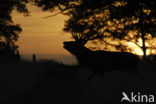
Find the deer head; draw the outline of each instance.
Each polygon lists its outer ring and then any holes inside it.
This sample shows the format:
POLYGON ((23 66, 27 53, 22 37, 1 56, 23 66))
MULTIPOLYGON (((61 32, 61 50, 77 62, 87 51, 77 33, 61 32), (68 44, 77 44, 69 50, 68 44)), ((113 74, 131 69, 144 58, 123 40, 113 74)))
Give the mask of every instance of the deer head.
POLYGON ((82 51, 82 49, 86 48, 84 46, 87 42, 86 38, 85 40, 83 34, 81 33, 72 33, 72 37, 76 40, 74 41, 70 41, 62 43, 64 44, 64 48, 69 51, 69 52, 73 54, 77 54, 77 52, 82 51))
POLYGON ((76 40, 74 41, 70 41, 62 43, 64 44, 64 48, 68 50, 69 52, 73 54, 78 54, 76 53, 80 51, 81 54, 81 51, 86 50, 86 47, 83 46, 87 43, 87 41, 96 39, 100 39, 104 38, 104 32, 106 31, 102 31, 100 32, 95 32, 88 34, 86 34, 91 36, 93 37, 88 37, 82 33, 72 33, 72 37, 76 40), (96 34, 94 37, 93 34, 96 34))

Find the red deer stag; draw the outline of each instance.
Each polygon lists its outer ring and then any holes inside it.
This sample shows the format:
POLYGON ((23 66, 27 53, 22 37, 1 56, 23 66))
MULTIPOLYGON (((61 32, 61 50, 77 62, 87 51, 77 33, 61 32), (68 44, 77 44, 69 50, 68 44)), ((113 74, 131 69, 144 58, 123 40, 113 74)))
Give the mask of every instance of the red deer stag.
POLYGON ((91 69, 93 73, 91 76, 91 78, 97 74, 100 74, 109 71, 121 70, 127 72, 132 71, 136 71, 137 69, 137 67, 140 61, 139 56, 135 55, 131 53, 125 52, 119 52, 101 51, 93 51, 89 49, 84 46, 85 45, 87 41, 86 40, 82 38, 82 34, 72 33, 74 34, 72 34, 76 41, 72 41, 64 42, 64 48, 67 50, 76 57, 77 60, 79 65, 82 66, 87 67, 91 69))

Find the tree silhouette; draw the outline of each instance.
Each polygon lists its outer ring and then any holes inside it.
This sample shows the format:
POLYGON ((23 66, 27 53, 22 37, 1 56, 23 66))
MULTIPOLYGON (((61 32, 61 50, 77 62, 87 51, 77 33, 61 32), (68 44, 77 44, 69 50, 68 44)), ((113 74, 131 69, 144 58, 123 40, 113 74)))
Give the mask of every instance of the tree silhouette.
MULTIPOLYGON (((107 43, 111 45, 115 45, 110 42, 110 43, 107 42, 108 38, 119 41, 120 40, 134 43, 139 47, 142 49, 145 58, 147 53, 146 49, 155 49, 155 47, 150 47, 150 42, 156 35, 156 31, 155 27, 156 23, 156 12, 155 8, 156 2, 155 0, 146 1, 148 0, 117 0, 119 1, 111 0, 52 0, 54 1, 46 0, 35 0, 37 5, 43 8, 43 10, 49 10, 53 11, 56 8, 60 10, 60 12, 50 16, 53 16, 59 13, 61 13, 70 17, 68 21, 66 21, 66 24, 64 30, 68 32, 74 32, 83 33, 83 37, 87 40, 92 40, 97 39, 104 40, 106 44, 107 43), (142 44, 139 43, 140 39, 142 44)), ((117 47, 121 46, 122 47, 123 45, 120 41, 117 47)))
POLYGON ((124 34, 125 33, 128 37, 127 38, 128 41, 133 40, 133 42, 137 45, 143 50, 144 56, 145 58, 146 56, 146 50, 149 49, 154 48, 152 47, 147 46, 148 40, 150 40, 155 37, 156 37, 156 27, 155 29, 156 23, 156 8, 155 10, 156 1, 154 0, 146 1, 148 0, 127 0, 125 1, 121 0, 121 6, 116 6, 116 8, 115 9, 111 11, 111 17, 115 18, 119 20, 125 19, 124 20, 124 28, 121 30, 124 31, 120 33, 124 34), (142 46, 141 47, 138 43, 138 41, 140 38, 142 42, 142 46), (132 34, 128 36, 128 34, 129 31, 133 31, 133 34, 132 34), (116 14, 118 15, 113 15, 116 14))
POLYGON ((19 36, 19 34, 22 30, 20 26, 21 25, 15 24, 14 24, 13 20, 12 22, 12 17, 11 15, 12 11, 16 9, 19 12, 25 14, 23 15, 28 15, 28 11, 26 7, 26 3, 28 3, 28 0, 2 0, 0 4, 0 42, 1 44, 0 49, 3 50, 7 50, 7 54, 8 54, 12 53, 16 51, 18 47, 15 45, 15 41, 17 41, 19 36))

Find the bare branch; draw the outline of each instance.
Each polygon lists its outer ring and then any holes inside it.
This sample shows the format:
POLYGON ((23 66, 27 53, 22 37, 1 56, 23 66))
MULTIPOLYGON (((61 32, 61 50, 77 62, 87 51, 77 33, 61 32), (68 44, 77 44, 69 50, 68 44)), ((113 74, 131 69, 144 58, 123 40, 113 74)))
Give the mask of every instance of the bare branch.
POLYGON ((74 7, 70 7, 63 9, 59 6, 58 6, 61 11, 56 13, 55 14, 44 17, 42 18, 47 18, 55 16, 60 14, 64 14, 64 12, 74 7))
POLYGON ((43 18, 47 18, 55 16, 64 12, 61 12, 63 11, 56 13, 55 14, 43 17, 43 18))
POLYGON ((156 49, 156 47, 145 47, 148 49, 156 49))

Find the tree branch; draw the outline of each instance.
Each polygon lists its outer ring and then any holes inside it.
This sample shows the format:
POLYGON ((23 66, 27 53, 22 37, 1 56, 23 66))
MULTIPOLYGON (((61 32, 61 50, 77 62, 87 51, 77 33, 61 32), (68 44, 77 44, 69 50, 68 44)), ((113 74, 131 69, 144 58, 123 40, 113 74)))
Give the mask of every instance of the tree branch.
POLYGON ((55 13, 55 14, 44 17, 42 18, 47 18, 55 16, 59 14, 64 14, 64 12, 74 7, 70 7, 63 9, 59 6, 57 7, 62 11, 55 13))

